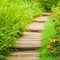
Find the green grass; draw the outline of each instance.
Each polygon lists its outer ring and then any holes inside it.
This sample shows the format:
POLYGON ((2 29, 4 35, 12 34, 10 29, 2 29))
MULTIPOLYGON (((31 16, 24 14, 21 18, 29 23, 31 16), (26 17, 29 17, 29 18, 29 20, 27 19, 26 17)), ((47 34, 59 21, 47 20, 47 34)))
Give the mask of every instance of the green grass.
POLYGON ((39 56, 39 60, 60 60, 60 56, 56 56, 55 54, 55 50, 51 51, 47 50, 47 48, 43 47, 42 47, 39 49, 38 50, 39 54, 38 52, 39 56))
POLYGON ((45 24, 45 27, 43 31, 42 32, 43 37, 42 35, 41 47, 42 48, 38 49, 39 57, 40 59, 38 60, 55 60, 54 56, 55 57, 54 55, 53 57, 55 50, 51 51, 50 51, 45 47, 49 44, 49 40, 55 38, 56 34, 55 23, 53 21, 53 16, 50 16, 48 20, 45 24))
MULTIPOLYGON (((39 56, 39 60, 60 60, 60 45, 59 46, 58 44, 60 44, 60 2, 57 4, 57 7, 54 6, 52 9, 52 14, 49 18, 47 22, 45 24, 44 31, 42 31, 42 36, 43 34, 42 38, 41 45, 40 43, 41 47, 42 48, 38 49, 39 56), (51 45, 52 43, 48 42, 52 39, 56 39, 58 43, 56 44, 58 45, 55 45, 53 49, 53 47, 52 45, 53 50, 49 50, 47 47, 47 45, 51 45), (56 50, 57 49, 59 50, 56 50)), ((52 2, 52 1, 51 0, 51 2, 52 2)), ((47 6, 48 6, 48 5, 47 4, 47 6)), ((50 7, 49 6, 49 8, 50 8, 50 7)), ((54 44, 53 44, 53 45, 54 45, 54 44)))
POLYGON ((22 33, 24 33, 26 29, 26 25, 31 22, 32 22, 32 20, 35 16, 40 15, 42 15, 43 11, 43 8, 39 7, 38 3, 36 2, 28 2, 27 0, 23 1, 25 0, 4 0, 0 1, 0 60, 4 60, 6 55, 10 54, 11 49, 10 48, 14 46, 16 42, 16 40, 20 37, 22 37, 20 36, 24 34, 22 33))
MULTIPOLYGON (((54 38, 57 39, 57 40, 60 44, 60 32, 59 34, 60 30, 59 31, 60 25, 60 19, 59 21, 60 17, 60 12, 59 14, 60 10, 59 7, 55 7, 57 8, 53 8, 52 12, 53 10, 53 12, 51 16, 50 16, 48 20, 45 24, 44 32, 43 30, 42 32, 42 36, 43 34, 41 44, 42 47, 39 49, 38 48, 39 56, 39 60, 60 60, 60 51, 56 51, 56 48, 55 48, 52 50, 47 49, 47 47, 46 46, 50 44, 49 40, 54 39, 54 38), (59 27, 58 30, 57 27, 59 27), (58 52, 59 55, 57 55, 58 52), (57 35, 57 33, 58 33, 58 34, 57 35), (57 25, 58 25, 58 26, 57 26, 57 25)), ((60 47, 60 46, 56 46, 59 47, 60 47)))
POLYGON ((53 21, 52 15, 51 18, 50 16, 48 20, 45 24, 44 32, 43 30, 42 32, 42 36, 43 34, 42 38, 43 36, 41 45, 44 46, 49 43, 48 42, 48 41, 53 38, 55 38, 56 34, 56 30, 54 26, 55 26, 55 23, 53 21))

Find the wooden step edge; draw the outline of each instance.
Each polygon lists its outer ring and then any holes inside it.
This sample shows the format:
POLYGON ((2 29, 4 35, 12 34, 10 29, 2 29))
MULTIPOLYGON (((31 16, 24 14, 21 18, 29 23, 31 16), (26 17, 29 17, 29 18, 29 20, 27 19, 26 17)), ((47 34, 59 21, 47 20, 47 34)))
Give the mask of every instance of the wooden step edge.
POLYGON ((40 48, 40 46, 38 47, 12 47, 13 50, 13 48, 18 50, 19 51, 33 51, 40 48))
POLYGON ((50 16, 52 14, 47 15, 49 14, 45 15, 47 14, 43 14, 43 16, 50 16))
POLYGON ((48 14, 44 13, 43 16, 50 16, 52 14, 50 13, 46 13, 48 14))
POLYGON ((13 52, 10 56, 6 56, 6 59, 9 60, 38 60, 38 52, 34 51, 20 51, 18 52, 13 52))
POLYGON ((19 57, 21 56, 15 57, 12 56, 5 59, 10 60, 39 60, 39 57, 32 57, 34 56, 28 57, 19 57))
POLYGON ((9 56, 17 56, 15 57, 19 56, 22 57, 26 57, 29 56, 27 57, 35 56, 33 57, 38 57, 38 52, 36 51, 16 51, 18 52, 14 52, 9 56))
POLYGON ((34 22, 41 23, 45 23, 47 21, 32 21, 34 22))
POLYGON ((33 51, 38 49, 42 47, 35 47, 31 48, 23 47, 25 48, 17 47, 12 47, 18 51, 33 51))
POLYGON ((27 29, 27 31, 36 32, 40 32, 44 30, 45 29, 36 30, 30 29, 32 30, 28 29, 30 30, 27 29))

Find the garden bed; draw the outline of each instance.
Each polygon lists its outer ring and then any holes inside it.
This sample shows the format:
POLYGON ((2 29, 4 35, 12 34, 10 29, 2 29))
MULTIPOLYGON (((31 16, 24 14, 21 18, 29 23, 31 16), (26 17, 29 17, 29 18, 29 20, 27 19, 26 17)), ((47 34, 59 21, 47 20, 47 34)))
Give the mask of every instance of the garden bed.
POLYGON ((60 12, 59 14, 60 10, 60 5, 58 3, 58 6, 53 8, 52 9, 52 14, 49 18, 47 22, 46 21, 44 31, 42 31, 43 36, 41 44, 42 45, 41 49, 37 50, 39 51, 39 56, 41 60, 60 60, 60 12))
POLYGON ((1 1, 0 2, 0 60, 4 60, 6 58, 4 56, 8 55, 9 53, 10 55, 11 49, 10 48, 15 45, 16 41, 20 36, 21 38, 21 34, 22 36, 23 34, 26 29, 27 24, 31 22, 33 21, 31 20, 35 17, 33 16, 42 15, 43 11, 43 8, 42 10, 41 6, 38 5, 38 2, 26 1, 27 0, 22 1, 24 0, 11 0, 13 1, 7 0, 3 0, 1 1))

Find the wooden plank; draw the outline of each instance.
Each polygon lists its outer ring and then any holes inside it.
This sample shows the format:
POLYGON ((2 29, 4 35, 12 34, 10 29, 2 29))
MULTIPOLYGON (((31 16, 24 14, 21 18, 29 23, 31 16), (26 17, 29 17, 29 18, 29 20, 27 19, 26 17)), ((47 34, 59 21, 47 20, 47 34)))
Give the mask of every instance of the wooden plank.
POLYGON ((27 41, 33 41, 36 40, 34 41, 38 40, 37 41, 41 39, 42 35, 41 33, 35 32, 24 32, 24 35, 17 40, 20 41, 22 40, 23 41, 29 40, 27 41))
POLYGON ((35 51, 22 51, 20 52, 16 52, 14 53, 10 56, 6 57, 7 60, 38 60, 38 53, 35 51))
POLYGON ((17 40, 21 40, 19 41, 24 40, 21 38, 23 38, 26 39, 24 38, 29 39, 40 39, 42 37, 42 33, 34 32, 24 32, 24 35, 17 40))
POLYGON ((37 57, 38 55, 39 54, 35 51, 19 51, 21 52, 16 52, 12 53, 11 57, 12 56, 16 56, 25 57, 31 57, 32 56, 37 57))
POLYGON ((10 57, 8 58, 6 59, 8 60, 38 60, 38 57, 10 57))
POLYGON ((24 32, 25 37, 27 35, 40 35, 42 33, 34 32, 24 32))
POLYGON ((47 16, 51 15, 51 12, 47 12, 43 13, 43 16, 47 16))
POLYGON ((27 26, 26 29, 34 32, 42 31, 44 28, 44 24, 43 23, 39 23, 33 22, 27 26))
POLYGON ((27 49, 25 48, 30 48, 34 49, 35 48, 39 48, 40 46, 40 41, 36 42, 34 41, 32 42, 28 41, 24 42, 26 41, 18 43, 15 45, 15 48, 22 48, 27 49))
POLYGON ((42 16, 40 17, 34 18, 34 20, 32 21, 36 22, 43 23, 47 21, 48 20, 48 16, 42 16))
POLYGON ((35 47, 35 49, 40 47, 40 41, 42 38, 42 34, 41 33, 33 32, 25 32, 23 36, 16 41, 16 45, 13 47, 18 48, 24 48, 24 49, 28 48, 32 49, 30 48, 34 49, 35 47))
POLYGON ((32 37, 27 37, 29 38, 25 37, 27 38, 23 37, 17 41, 23 41, 21 40, 26 41, 40 41, 42 39, 40 38, 39 40, 39 37, 34 37, 36 38, 32 37))
POLYGON ((25 49, 23 50, 30 50, 28 49, 33 50, 35 50, 41 47, 40 45, 17 45, 14 47, 20 50, 23 49, 21 50, 25 49))
POLYGON ((16 48, 22 48, 27 49, 25 48, 30 48, 34 49, 35 48, 39 48, 40 46, 40 41, 31 41, 25 40, 27 41, 17 41, 15 47, 16 48))
POLYGON ((17 41, 16 43, 19 45, 26 45, 24 44, 28 45, 31 45, 40 44, 40 41, 31 41, 25 40, 27 41, 17 41))

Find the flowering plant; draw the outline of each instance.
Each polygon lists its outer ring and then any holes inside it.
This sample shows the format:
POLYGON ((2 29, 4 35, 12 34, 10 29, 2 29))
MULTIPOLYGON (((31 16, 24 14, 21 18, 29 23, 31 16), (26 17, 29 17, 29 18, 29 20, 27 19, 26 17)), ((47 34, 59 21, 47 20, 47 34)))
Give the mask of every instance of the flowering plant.
POLYGON ((55 56, 56 54, 56 56, 60 54, 60 42, 58 41, 56 40, 58 39, 51 39, 50 41, 49 39, 49 44, 47 45, 47 49, 51 51, 55 49, 56 53, 55 56))

